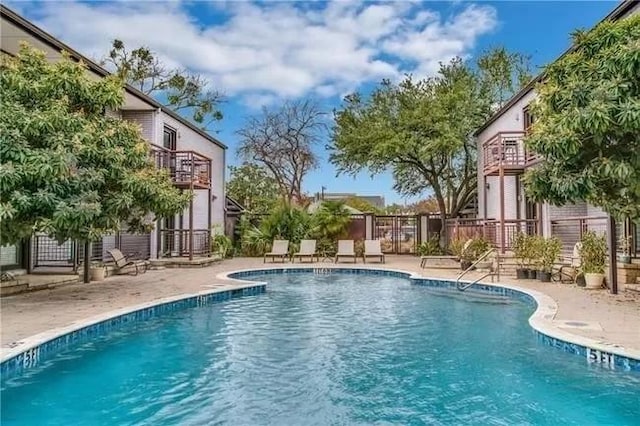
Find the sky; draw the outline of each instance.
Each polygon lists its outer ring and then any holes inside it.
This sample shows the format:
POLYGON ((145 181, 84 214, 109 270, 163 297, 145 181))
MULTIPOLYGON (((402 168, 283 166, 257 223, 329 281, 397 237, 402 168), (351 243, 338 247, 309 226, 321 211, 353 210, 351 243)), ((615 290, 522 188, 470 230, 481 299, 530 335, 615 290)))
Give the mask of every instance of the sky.
MULTIPOLYGON (((408 72, 419 78, 433 75, 439 64, 457 56, 471 60, 487 49, 498 46, 529 55, 536 70, 552 61, 570 45, 570 33, 576 28, 590 28, 618 4, 614 1, 455 1, 451 2, 413 1, 378 2, 340 1, 277 1, 261 2, 239 1, 196 2, 108 1, 70 1, 52 2, 10 1, 10 7, 88 57, 100 60, 109 49, 111 40, 118 38, 131 48, 144 45, 156 52, 167 65, 185 68, 205 76, 214 88, 224 94, 225 100, 221 107, 225 119, 215 125, 215 136, 228 146, 227 164, 239 164, 235 150, 238 138, 236 132, 250 115, 259 114, 262 107, 273 107, 286 100, 313 98, 329 113, 340 106, 343 96, 354 91, 368 92, 384 78, 396 80, 408 72)), ((403 198, 392 190, 393 181, 389 173, 372 177, 365 171, 355 177, 337 176, 334 167, 327 162, 328 154, 320 147, 321 166, 306 177, 303 187, 310 194, 320 191, 323 185, 328 192, 353 192, 365 195, 383 195, 388 204, 410 202, 423 197, 403 198)))

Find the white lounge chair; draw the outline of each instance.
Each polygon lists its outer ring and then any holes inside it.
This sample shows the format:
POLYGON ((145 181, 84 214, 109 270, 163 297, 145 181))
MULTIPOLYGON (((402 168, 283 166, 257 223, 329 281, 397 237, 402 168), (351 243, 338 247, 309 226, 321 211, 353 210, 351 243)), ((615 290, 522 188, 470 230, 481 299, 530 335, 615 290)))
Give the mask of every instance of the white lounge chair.
POLYGON ((266 258, 271 258, 273 263, 275 260, 275 258, 280 258, 283 264, 289 255, 288 251, 289 241, 287 240, 273 240, 272 251, 264 255, 263 263, 266 263, 266 258))
POLYGON ((379 240, 365 240, 364 245, 363 262, 366 263, 366 259, 369 257, 379 258, 381 263, 385 263, 385 256, 381 249, 381 245, 379 240))
POLYGON ((553 270, 552 278, 556 275, 558 280, 562 282, 566 276, 570 282, 575 282, 582 262, 580 253, 582 246, 582 242, 579 241, 574 245, 572 255, 562 257, 562 263, 557 271, 557 275, 553 270))
POLYGON ((334 263, 337 263, 341 257, 353 258, 353 263, 356 263, 356 254, 354 248, 354 240, 338 240, 338 250, 335 257, 334 263))
POLYGON ((313 264, 315 258, 317 257, 316 248, 316 240, 302 240, 300 244, 300 251, 294 254, 291 261, 295 262, 295 258, 299 258, 301 263, 304 258, 310 258, 310 260, 313 264))

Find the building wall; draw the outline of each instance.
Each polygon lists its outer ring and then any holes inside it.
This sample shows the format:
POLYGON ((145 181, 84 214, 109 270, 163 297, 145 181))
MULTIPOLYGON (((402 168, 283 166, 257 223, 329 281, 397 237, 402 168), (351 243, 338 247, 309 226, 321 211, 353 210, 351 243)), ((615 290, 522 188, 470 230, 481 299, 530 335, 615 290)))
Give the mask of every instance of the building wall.
MULTIPOLYGON (((499 177, 495 176, 489 176, 485 178, 483 171, 483 153, 482 148, 484 143, 500 132, 517 131, 523 131, 524 126, 523 121, 522 111, 535 97, 535 93, 531 91, 510 108, 506 111, 494 122, 485 129, 477 136, 478 162, 478 217, 482 218, 488 218, 499 219, 500 200, 499 187, 499 177), (486 183, 489 183, 489 189, 487 192, 485 201, 485 189, 486 183), (487 213, 485 217, 485 206, 486 205, 487 213)), ((505 219, 517 219, 517 182, 515 176, 505 176, 505 219)))
POLYGON ((156 139, 155 119, 156 111, 140 111, 122 110, 121 115, 122 119, 129 121, 134 122, 140 126, 143 138, 150 143, 158 145, 162 145, 162 139, 156 139))
MULTIPOLYGON (((158 112, 156 119, 156 141, 162 141, 163 135, 163 130, 165 124, 177 130, 177 139, 176 146, 177 150, 192 150, 205 156, 212 160, 212 196, 216 198, 212 202, 212 224, 217 225, 224 226, 224 209, 225 205, 224 184, 225 150, 221 147, 213 143, 178 121, 162 112, 158 112)), ((201 229, 208 229, 208 224, 207 201, 208 196, 206 190, 197 190, 195 195, 194 204, 194 228, 201 229)))

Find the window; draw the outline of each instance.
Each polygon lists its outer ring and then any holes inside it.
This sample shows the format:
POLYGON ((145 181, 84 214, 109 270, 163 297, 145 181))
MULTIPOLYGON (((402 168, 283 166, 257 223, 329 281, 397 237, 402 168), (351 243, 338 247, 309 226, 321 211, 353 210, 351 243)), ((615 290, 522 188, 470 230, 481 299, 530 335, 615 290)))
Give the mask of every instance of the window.
POLYGON ((170 150, 176 150, 176 146, 177 134, 176 130, 170 127, 165 125, 164 127, 163 142, 163 147, 170 150))
POLYGON ((529 106, 527 105, 523 110, 523 124, 525 133, 529 133, 530 129, 530 127, 534 124, 535 120, 535 118, 530 110, 529 106))

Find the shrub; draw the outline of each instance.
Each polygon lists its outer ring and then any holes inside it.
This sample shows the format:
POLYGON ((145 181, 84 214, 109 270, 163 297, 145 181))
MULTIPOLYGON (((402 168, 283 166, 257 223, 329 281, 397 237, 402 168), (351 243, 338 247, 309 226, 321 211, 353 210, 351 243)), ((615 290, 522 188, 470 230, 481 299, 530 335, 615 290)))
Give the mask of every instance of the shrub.
POLYGON ((444 254, 444 250, 440 247, 439 240, 439 235, 434 235, 426 241, 422 242, 417 249, 419 256, 435 256, 444 254))
POLYGON ((448 249, 452 255, 456 256, 458 259, 462 259, 463 257, 464 248, 468 240, 458 237, 453 239, 449 242, 449 244, 448 249))
POLYGON ((556 237, 546 239, 542 240, 541 244, 540 261, 541 270, 544 272, 550 273, 554 264, 557 260, 560 255, 562 247, 561 241, 556 237))
POLYGON ((585 273, 595 273, 600 274, 604 273, 607 260, 607 243, 604 235, 598 235, 592 231, 586 231, 583 235, 581 242, 580 254, 582 265, 582 271, 585 273))
POLYGON ((524 269, 526 262, 527 264, 529 254, 530 238, 526 233, 518 232, 513 238, 511 247, 519 267, 524 269))
POLYGON ((479 236, 472 239, 466 249, 463 248, 462 258, 469 261, 473 262, 480 258, 483 254, 491 248, 491 244, 489 240, 488 240, 482 236, 479 236))

